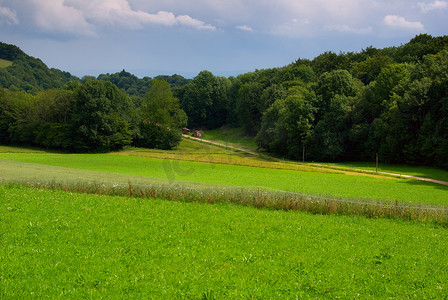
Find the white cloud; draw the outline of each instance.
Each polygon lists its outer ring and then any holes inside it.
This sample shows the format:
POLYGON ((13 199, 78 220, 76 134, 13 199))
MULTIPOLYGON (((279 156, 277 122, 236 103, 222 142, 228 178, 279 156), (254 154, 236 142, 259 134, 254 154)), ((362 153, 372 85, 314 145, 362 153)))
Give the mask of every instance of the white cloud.
POLYGON ((420 31, 424 31, 424 25, 420 22, 414 22, 408 21, 403 17, 395 15, 387 15, 384 19, 383 21, 387 26, 405 29, 420 31))
POLYGON ((76 8, 64 5, 64 0, 44 1, 36 0, 32 0, 36 8, 34 16, 34 20, 39 27, 47 31, 54 32, 62 32, 77 35, 86 35, 91 36, 95 34, 93 26, 87 22, 83 13, 76 8))
POLYGON ((153 25, 166 26, 181 26, 190 27, 199 30, 204 30, 215 31, 216 27, 197 19, 193 18, 188 15, 181 15, 177 16, 172 12, 160 10, 156 13, 152 13, 132 8, 128 0, 53 0, 51 1, 29 0, 34 4, 35 8, 34 18, 38 26, 48 31, 59 32, 63 32, 78 35, 95 35, 99 28, 104 26, 125 28, 130 29, 141 29, 147 26, 153 25))
POLYGON ((152 25, 173 26, 177 25, 191 27, 202 30, 215 30, 215 27, 202 21, 193 18, 187 15, 175 16, 174 13, 162 10, 154 14, 140 10, 132 9, 128 0, 68 0, 67 2, 83 11, 86 16, 95 23, 102 25, 110 25, 114 26, 118 25, 124 27, 134 29, 142 28, 147 25, 152 25))
POLYGON ((254 31, 253 28, 250 27, 246 25, 239 25, 234 27, 236 28, 236 29, 247 32, 252 32, 254 31))
POLYGON ((202 21, 189 17, 191 16, 186 15, 183 15, 176 17, 176 21, 177 20, 179 24, 186 26, 192 27, 196 29, 205 30, 215 31, 216 29, 216 27, 212 25, 208 24, 206 24, 202 21))
POLYGON ((15 25, 19 24, 19 19, 18 21, 17 15, 15 11, 10 9, 11 8, 4 7, 0 7, 0 23, 3 22, 5 22, 10 25, 15 25))
POLYGON ((417 4, 421 9, 424 13, 426 13, 433 10, 440 10, 447 9, 448 7, 448 2, 446 1, 442 1, 436 0, 436 1, 432 3, 428 3, 420 2, 417 4))
POLYGON ((68 4, 78 8, 79 10, 83 11, 84 15, 93 23, 98 25, 119 26, 132 29, 139 29, 149 25, 173 26, 177 25, 191 27, 204 30, 215 30, 215 27, 204 22, 193 18, 187 15, 174 16, 176 15, 174 13, 162 10, 156 13, 150 13, 140 10, 132 9, 128 0, 65 0, 68 4))

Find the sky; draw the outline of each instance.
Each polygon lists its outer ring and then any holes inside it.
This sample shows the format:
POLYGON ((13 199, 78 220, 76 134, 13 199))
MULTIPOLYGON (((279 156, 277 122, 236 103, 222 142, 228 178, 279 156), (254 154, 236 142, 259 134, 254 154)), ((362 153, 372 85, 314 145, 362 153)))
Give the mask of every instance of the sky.
POLYGON ((358 52, 370 46, 380 48, 402 45, 421 32, 440 37, 448 34, 448 1, 437 0, 262 0, 41 0, 0 0, 0 41, 18 46, 29 55, 39 58, 50 67, 67 71, 78 77, 118 72, 124 69, 140 77, 149 76, 178 74, 191 79, 203 70, 208 70, 217 76, 233 76, 261 69, 285 66, 299 59, 312 59, 325 51, 339 52, 358 52))

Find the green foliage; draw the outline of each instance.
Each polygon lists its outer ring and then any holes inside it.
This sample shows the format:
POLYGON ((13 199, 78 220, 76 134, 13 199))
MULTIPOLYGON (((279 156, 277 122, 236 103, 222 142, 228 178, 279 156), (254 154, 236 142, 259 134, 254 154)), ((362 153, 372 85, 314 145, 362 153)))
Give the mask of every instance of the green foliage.
POLYGON ((3 59, 11 61, 13 61, 25 55, 20 49, 19 47, 1 42, 0 43, 0 58, 3 59))
MULTIPOLYGON (((289 135, 286 130, 277 129, 288 114, 280 110, 274 98, 285 99, 282 89, 298 86, 307 91, 315 91, 317 97, 306 100, 313 109, 314 117, 309 129, 310 135, 307 156, 310 160, 330 161, 345 160, 372 160, 378 152, 381 160, 388 162, 434 165, 447 168, 447 156, 441 153, 447 153, 446 81, 448 38, 419 35, 406 44, 399 47, 382 49, 368 48, 359 53, 336 54, 328 52, 316 57, 313 61, 299 60, 290 66, 280 69, 270 82, 259 79, 257 73, 250 73, 239 76, 239 82, 235 81, 236 89, 246 97, 235 110, 241 117, 242 124, 255 131, 261 117, 261 129, 258 133, 257 144, 268 151, 293 158, 300 157, 299 150, 287 151, 287 143, 299 145, 297 135, 302 130, 297 128, 294 135, 289 135), (249 86, 258 86, 261 90, 260 94, 250 93, 249 86), (259 110, 255 110, 252 103, 258 103, 259 110), (274 143, 282 146, 273 147, 274 143), (307 74, 302 71, 311 70, 307 74)), ((231 96, 238 100, 239 93, 231 96)))
POLYGON ((10 131, 13 137, 13 141, 26 144, 27 143, 51 148, 68 149, 71 145, 72 140, 69 126, 69 122, 73 108, 75 100, 73 92, 61 90, 47 90, 30 99, 27 105, 23 110, 23 114, 19 115, 14 118, 14 125, 10 127, 10 131))
POLYGON ((100 74, 96 79, 110 82, 114 84, 119 88, 124 90, 130 95, 144 95, 148 90, 149 86, 151 82, 151 78, 147 77, 140 79, 128 72, 121 70, 123 71, 112 74, 100 74))
POLYGON ((170 149, 178 144, 181 138, 180 128, 186 125, 187 119, 184 111, 179 108, 178 100, 173 97, 168 83, 155 80, 152 85, 152 89, 143 102, 143 106, 136 113, 133 103, 127 94, 109 82, 93 80, 82 84, 78 82, 69 82, 63 89, 42 91, 35 95, 23 92, 12 92, 8 90, 0 89, 0 144, 17 144, 41 146, 49 148, 80 152, 106 152, 120 149, 132 143, 133 139, 136 145, 164 149, 170 149))
POLYGON ((0 144, 7 144, 20 142, 22 140, 21 136, 24 134, 17 130, 18 121, 26 117, 26 113, 30 109, 32 96, 26 93, 22 92, 12 92, 0 88, 0 144))
POLYGON ((399 62, 418 62, 422 60, 425 55, 436 54, 441 51, 448 48, 448 36, 434 37, 428 34, 420 34, 413 38, 406 44, 399 47, 395 53, 395 59, 399 62))
POLYGON ((187 117, 184 111, 180 107, 178 99, 173 96, 169 83, 162 80, 154 79, 148 92, 145 96, 138 112, 138 122, 137 124, 138 130, 133 143, 135 146, 168 150, 178 145, 181 139, 181 133, 180 129, 187 125, 187 117))
MULTIPOLYGON (((114 84, 119 88, 125 90, 129 95, 134 96, 141 97, 145 95, 149 90, 151 83, 153 79, 149 77, 139 78, 132 74, 124 70, 123 71, 111 74, 101 74, 96 78, 83 78, 84 82, 94 79, 108 81, 114 84)), ((179 75, 175 74, 170 76, 166 75, 160 75, 155 77, 154 79, 163 80, 169 83, 171 88, 173 89, 181 87, 189 83, 189 80, 179 75)))
POLYGON ((308 145, 311 134, 311 129, 314 118, 314 110, 311 104, 310 98, 314 97, 315 94, 295 89, 291 89, 287 98, 277 100, 266 112, 263 116, 262 126, 256 138, 257 145, 260 147, 278 154, 284 156, 292 157, 296 159, 301 157, 303 146, 308 145))
POLYGON ((361 80, 364 84, 368 84, 376 79, 379 74, 383 68, 390 64, 394 64, 394 60, 390 57, 385 55, 381 55, 369 56, 364 60, 355 64, 352 69, 353 75, 357 78, 361 80))
POLYGON ((77 151, 82 151, 105 152, 120 149, 125 146, 131 144, 132 138, 132 133, 130 129, 130 112, 132 109, 132 103, 129 97, 110 82, 100 81, 89 81, 75 90, 75 101, 70 125, 75 135, 73 138, 73 149, 77 151))
POLYGON ((180 94, 180 101, 182 109, 188 114, 188 125, 191 127, 204 127, 212 129, 224 125, 227 120, 228 100, 228 91, 230 87, 230 83, 228 79, 220 77, 215 77, 210 71, 202 71, 192 80, 190 84, 185 86, 183 90, 180 94))
POLYGON ((238 91, 238 95, 236 101, 236 109, 238 118, 240 123, 248 134, 255 135, 259 131, 261 124, 260 124, 262 113, 259 107, 259 102, 263 92, 264 87, 261 83, 254 81, 253 82, 243 83, 238 91))
POLYGON ((177 74, 174 74, 170 76, 168 75, 160 75, 155 77, 154 79, 162 80, 167 82, 169 83, 171 88, 173 89, 176 88, 181 87, 188 84, 191 80, 187 79, 182 76, 177 74))
POLYGON ((338 54, 331 52, 326 52, 314 58, 312 62, 312 66, 314 70, 318 75, 336 70, 341 70, 348 69, 349 65, 349 56, 342 54, 338 54))
POLYGON ((47 89, 57 88, 61 88, 63 85, 72 80, 77 80, 77 78, 72 76, 70 73, 61 71, 56 69, 50 69, 40 60, 27 55, 21 51, 18 47, 0 42, 0 59, 11 61, 13 63, 5 68, 0 68, 0 87, 6 88, 15 91, 25 91, 33 93, 47 89))

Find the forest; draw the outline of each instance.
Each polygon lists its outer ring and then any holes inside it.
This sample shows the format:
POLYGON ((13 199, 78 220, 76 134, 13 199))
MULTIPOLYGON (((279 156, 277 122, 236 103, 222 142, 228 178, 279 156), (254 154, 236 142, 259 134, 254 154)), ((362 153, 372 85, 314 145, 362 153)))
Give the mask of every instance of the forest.
POLYGON ((178 75, 138 78, 124 70, 114 74, 101 74, 97 78, 86 76, 80 79, 67 72, 48 68, 39 60, 28 56, 15 46, 0 43, 0 59, 13 63, 0 68, 0 144, 25 144, 76 152, 106 152, 120 149, 128 145, 164 149, 174 148, 181 139, 181 128, 185 126, 201 129, 214 129, 225 125, 244 128, 247 135, 254 136, 259 148, 280 157, 301 160, 305 151, 307 161, 360 161, 373 160, 376 153, 383 162, 435 166, 448 169, 448 36, 435 37, 422 33, 401 46, 379 49, 369 47, 359 52, 338 53, 325 52, 311 60, 299 59, 285 67, 258 70, 233 77, 220 77, 204 70, 191 80, 178 75))

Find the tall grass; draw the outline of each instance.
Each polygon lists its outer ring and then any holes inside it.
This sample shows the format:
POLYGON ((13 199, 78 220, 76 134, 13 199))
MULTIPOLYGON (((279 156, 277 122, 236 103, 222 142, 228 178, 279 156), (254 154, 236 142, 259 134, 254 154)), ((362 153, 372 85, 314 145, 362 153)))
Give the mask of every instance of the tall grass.
POLYGON ((50 181, 46 182, 26 181, 17 181, 13 183, 45 189, 54 189, 80 193, 145 198, 164 199, 174 201, 215 204, 222 203, 229 203, 265 209, 308 212, 314 214, 329 214, 362 216, 370 218, 387 218, 423 222, 429 222, 448 227, 448 207, 391 201, 355 198, 329 197, 265 189, 261 187, 256 188, 240 187, 206 186, 147 184, 117 184, 94 182, 66 182, 50 181))

